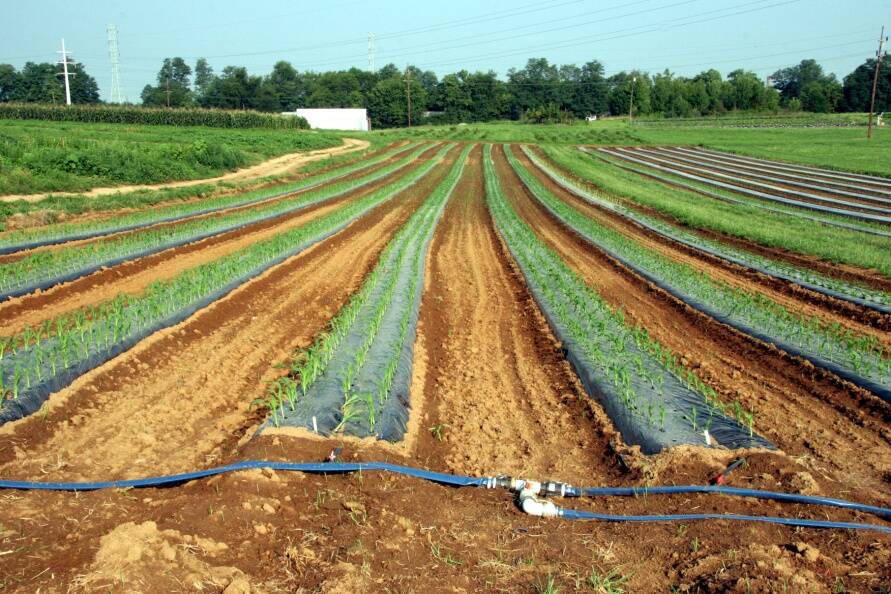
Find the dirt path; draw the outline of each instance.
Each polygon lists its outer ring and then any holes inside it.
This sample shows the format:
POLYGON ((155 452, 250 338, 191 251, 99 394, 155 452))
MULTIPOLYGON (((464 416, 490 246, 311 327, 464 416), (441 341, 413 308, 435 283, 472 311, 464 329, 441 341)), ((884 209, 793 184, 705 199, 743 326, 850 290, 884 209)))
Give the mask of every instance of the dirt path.
POLYGON ((605 473, 603 460, 610 431, 608 418, 585 394, 517 272, 513 270, 493 226, 485 204, 480 146, 473 151, 431 244, 415 359, 424 361, 424 379, 414 378, 412 401, 416 402, 421 389, 426 407, 419 435, 419 456, 448 471, 471 474, 510 473, 526 476, 561 476, 580 481, 601 480, 605 473))
POLYGON ((808 368, 773 348, 751 339, 693 310, 635 275, 593 247, 547 213, 527 191, 504 157, 500 146, 492 152, 507 196, 519 213, 551 248, 613 307, 622 307, 629 323, 645 327, 654 338, 679 356, 684 364, 728 401, 738 398, 748 409, 756 411, 756 430, 789 454, 802 460, 802 468, 831 477, 847 487, 875 495, 887 505, 891 498, 886 482, 891 469, 891 433, 886 422, 891 416, 890 408, 874 396, 858 394, 830 376, 808 368))
POLYGON ((241 169, 216 177, 197 180, 187 180, 148 185, 129 185, 95 188, 82 193, 70 192, 56 192, 43 194, 6 195, 0 197, 0 201, 9 202, 20 200, 31 202, 38 202, 49 196, 74 196, 90 198, 113 194, 143 190, 154 190, 174 188, 226 181, 242 181, 282 174, 298 166, 330 156, 362 150, 371 144, 363 140, 344 138, 344 144, 338 147, 307 152, 296 152, 271 159, 250 167, 241 169))
POLYGON ((114 298, 120 293, 139 294, 153 282, 171 278, 185 270, 224 256, 244 247, 326 215, 352 201, 367 195, 388 184, 435 155, 439 147, 432 147, 415 164, 336 199, 270 220, 220 234, 209 238, 104 269, 76 280, 53 287, 47 290, 0 302, 0 335, 6 336, 19 332, 29 325, 33 327, 68 311, 114 298))
POLYGON ((246 432, 252 432, 259 413, 247 409, 265 393, 265 382, 276 373, 272 366, 296 347, 308 344, 355 291, 389 239, 444 176, 458 153, 456 148, 436 170, 399 197, 382 205, 338 234, 274 268, 176 326, 157 333, 128 352, 76 380, 71 386, 51 396, 44 409, 28 418, 0 427, 4 443, 12 445, 0 453, 0 460, 7 461, 0 470, 5 476, 127 477, 185 470, 217 463, 246 432))
POLYGON ((866 335, 873 336, 886 345, 891 344, 891 316, 886 315, 805 289, 791 283, 749 271, 745 268, 677 243, 635 225, 620 215, 595 206, 558 185, 535 165, 523 152, 514 146, 513 153, 518 161, 540 181, 552 194, 604 227, 611 228, 640 244, 673 260, 690 266, 717 280, 721 281, 732 287, 761 294, 791 311, 821 319, 866 335))

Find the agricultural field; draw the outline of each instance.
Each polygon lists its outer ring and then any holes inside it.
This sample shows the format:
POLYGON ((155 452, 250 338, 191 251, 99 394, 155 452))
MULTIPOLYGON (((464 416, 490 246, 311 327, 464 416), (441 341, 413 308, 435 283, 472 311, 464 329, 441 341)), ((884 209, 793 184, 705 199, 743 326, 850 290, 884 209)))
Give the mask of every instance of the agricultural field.
POLYGON ((209 178, 289 153, 327 148, 341 144, 340 137, 320 132, 255 128, 223 129, 195 126, 135 125, 0 119, 0 195, 21 195, 57 192, 84 192, 96 187, 162 183, 171 181, 209 178))
MULTIPOLYGON (((389 131, 361 136, 369 145, 315 162, 274 180, 180 195, 149 191, 140 202, 47 203, 65 213, 64 220, 5 226, 0 237, 0 592, 597 592, 887 592, 891 577, 891 175, 886 129, 868 146, 848 135, 863 128, 728 129, 603 122, 601 126, 474 125, 389 131), (778 150, 779 134, 788 134, 788 152, 778 150)), ((33 124, 2 122, 12 138, 33 124)), ((98 136, 113 125, 83 125, 98 136)))

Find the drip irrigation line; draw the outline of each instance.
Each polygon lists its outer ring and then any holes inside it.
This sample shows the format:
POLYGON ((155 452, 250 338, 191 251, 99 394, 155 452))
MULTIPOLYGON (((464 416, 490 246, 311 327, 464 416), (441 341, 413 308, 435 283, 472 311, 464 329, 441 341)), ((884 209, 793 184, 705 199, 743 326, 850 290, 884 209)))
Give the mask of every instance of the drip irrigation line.
MULTIPOLYGON (((247 460, 231 464, 190 472, 127 480, 88 482, 52 482, 0 480, 0 489, 52 491, 94 491, 106 489, 130 489, 172 487, 196 480, 239 471, 259 469, 329 475, 363 472, 386 472, 415 478, 453 487, 475 487, 492 489, 506 486, 517 482, 505 477, 475 477, 438 472, 407 466, 383 462, 284 462, 260 460, 247 460)), ((566 496, 610 496, 650 494, 711 493, 844 508, 891 518, 891 509, 877 507, 836 499, 745 489, 691 485, 671 487, 621 488, 564 487, 563 491, 566 496)), ((565 519, 619 522, 664 522, 702 520, 725 520, 763 522, 790 526, 814 528, 830 528, 878 531, 891 534, 891 528, 877 524, 841 522, 766 516, 726 514, 614 515, 562 508, 557 508, 557 516, 565 519)))

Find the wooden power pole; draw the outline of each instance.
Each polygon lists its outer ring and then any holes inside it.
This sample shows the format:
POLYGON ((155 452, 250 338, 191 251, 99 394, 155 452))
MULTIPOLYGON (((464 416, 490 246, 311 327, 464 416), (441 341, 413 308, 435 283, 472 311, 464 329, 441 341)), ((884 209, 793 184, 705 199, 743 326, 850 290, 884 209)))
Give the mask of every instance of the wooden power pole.
POLYGON ((411 126, 411 101, 410 80, 411 72, 408 66, 406 68, 406 85, 407 107, 407 124, 410 129, 411 126))
POLYGON ((884 34, 884 25, 881 30, 878 49, 876 53, 876 64, 875 68, 871 94, 870 109, 868 124, 868 139, 872 138, 873 119, 875 108, 875 101, 877 86, 881 63, 884 58, 884 44, 887 40, 887 38, 884 34))

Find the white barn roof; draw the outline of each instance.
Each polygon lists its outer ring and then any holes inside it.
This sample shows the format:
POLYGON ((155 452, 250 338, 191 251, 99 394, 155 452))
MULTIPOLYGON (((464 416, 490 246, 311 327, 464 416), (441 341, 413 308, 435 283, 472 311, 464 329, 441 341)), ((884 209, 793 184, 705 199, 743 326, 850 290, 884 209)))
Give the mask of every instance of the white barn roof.
POLYGON ((305 108, 289 112, 284 112, 283 115, 299 116, 305 118, 313 129, 357 130, 362 131, 369 131, 367 110, 363 108, 305 108))

